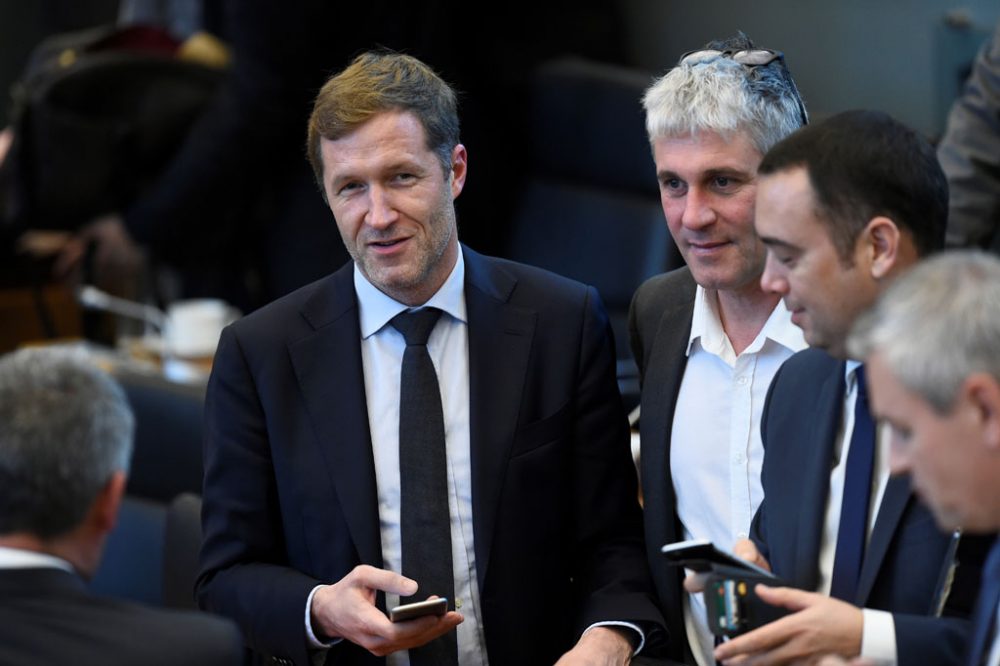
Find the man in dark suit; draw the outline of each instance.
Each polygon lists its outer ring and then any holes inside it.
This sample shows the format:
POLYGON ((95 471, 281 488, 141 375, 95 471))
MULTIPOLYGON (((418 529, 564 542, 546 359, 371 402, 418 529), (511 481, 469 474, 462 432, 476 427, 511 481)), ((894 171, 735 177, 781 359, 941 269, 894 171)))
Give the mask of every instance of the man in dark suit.
POLYGON ((237 619, 253 648, 284 663, 383 663, 483 664, 625 663, 662 622, 650 596, 624 413, 615 383, 613 347, 606 317, 593 289, 527 266, 481 256, 458 243, 453 201, 465 183, 467 158, 459 139, 454 92, 423 63, 406 55, 364 54, 322 87, 309 125, 309 157, 353 263, 234 324, 223 333, 208 391, 202 568, 197 590, 202 605, 237 619), (384 612, 398 603, 431 595, 449 597, 447 614, 392 623, 384 612), (430 315, 423 336, 417 340, 410 321, 430 315), (415 510, 437 506, 414 523, 415 510))
POLYGON ((123 391, 108 376, 82 359, 57 350, 22 350, 0 359, 0 663, 24 666, 66 663, 115 666, 184 664, 214 666, 241 664, 242 652, 238 632, 230 622, 199 613, 159 610, 88 594, 83 580, 96 571, 107 536, 114 526, 132 450, 133 418, 123 391))
MULTIPOLYGON (((848 346, 853 357, 864 359, 870 377, 873 413, 889 425, 893 438, 889 462, 893 472, 910 473, 914 489, 927 504, 941 529, 988 533, 1000 530, 1000 309, 1000 259, 976 252, 953 252, 925 261, 891 286, 870 313, 861 318, 852 331, 848 346)), ((976 609, 966 662, 970 666, 1000 664, 1000 641, 997 637, 997 609, 1000 602, 1000 544, 995 544, 983 573, 983 583, 976 609)))
POLYGON ((957 663, 967 637, 968 623, 962 619, 937 617, 942 596, 946 615, 965 615, 979 569, 972 552, 979 543, 937 530, 926 507, 913 496, 908 475, 889 476, 887 429, 877 429, 868 410, 863 367, 845 352, 847 334, 859 314, 869 307, 889 282, 942 245, 947 208, 947 186, 930 144, 882 112, 846 112, 797 132, 772 148, 761 163, 755 225, 769 251, 762 286, 781 295, 812 348, 786 361, 772 383, 761 426, 766 454, 762 474, 765 498, 753 522, 752 541, 738 543, 736 552, 767 567, 799 590, 761 588, 761 598, 798 612, 719 646, 714 654, 721 660, 748 653, 767 663, 783 663, 827 652, 902 664, 957 663), (956 559, 953 547, 960 545, 961 568, 949 595, 941 581, 956 559))
POLYGON ((635 294, 630 313, 631 346, 641 372, 641 467, 648 560, 670 633, 669 655, 688 664, 711 664, 713 644, 701 595, 685 595, 681 585, 682 570, 668 565, 659 550, 664 544, 692 538, 708 539, 727 551, 748 534, 752 517, 763 496, 759 479, 763 453, 759 435, 759 415, 771 379, 783 361, 806 345, 777 294, 765 292, 760 285, 766 251, 752 228, 757 167, 766 150, 806 122, 797 89, 778 52, 756 48, 742 35, 688 54, 648 90, 643 99, 667 225, 688 266, 647 280, 635 294))

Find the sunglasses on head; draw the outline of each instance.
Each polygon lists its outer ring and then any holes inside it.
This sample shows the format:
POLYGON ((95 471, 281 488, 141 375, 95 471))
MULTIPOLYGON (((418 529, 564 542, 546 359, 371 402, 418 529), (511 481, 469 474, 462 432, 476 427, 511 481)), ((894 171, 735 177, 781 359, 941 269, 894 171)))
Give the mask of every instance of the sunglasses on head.
POLYGON ((692 65, 710 61, 720 57, 729 58, 742 65, 749 67, 755 67, 766 66, 777 60, 783 60, 784 56, 782 52, 769 49, 749 49, 733 50, 699 49, 683 54, 678 63, 692 65))
MULTIPOLYGON (((683 54, 677 63, 681 65, 695 65, 711 61, 721 57, 730 59, 750 69, 767 66, 776 61, 783 61, 785 56, 782 52, 769 49, 731 49, 727 50, 707 49, 699 49, 683 54)), ((803 126, 808 124, 808 118, 803 104, 796 90, 795 97, 803 126)))

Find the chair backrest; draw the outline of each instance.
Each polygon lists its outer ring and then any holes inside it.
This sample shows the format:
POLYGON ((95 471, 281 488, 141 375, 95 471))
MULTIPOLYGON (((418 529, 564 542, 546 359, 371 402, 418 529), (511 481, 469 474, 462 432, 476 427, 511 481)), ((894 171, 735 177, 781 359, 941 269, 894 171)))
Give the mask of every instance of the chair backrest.
POLYGON ((199 555, 202 537, 201 522, 201 497, 193 493, 184 493, 175 498, 167 508, 162 577, 163 584, 162 597, 164 606, 171 608, 186 609, 197 609, 194 597, 194 587, 199 568, 199 555))
POLYGON ((166 504, 152 500, 128 495, 124 498, 118 517, 118 522, 108 538, 99 568, 89 583, 90 590, 95 594, 160 606, 162 598, 162 578, 164 543, 164 532, 167 509, 166 504))
POLYGON ((541 65, 534 77, 532 89, 530 153, 526 160, 529 173, 515 213, 507 255, 516 260, 537 265, 597 287, 612 320, 620 368, 619 376, 635 372, 622 366, 631 362, 627 332, 627 312, 633 293, 645 279, 683 264, 664 222, 650 148, 645 131, 641 97, 652 77, 634 70, 576 59, 561 59, 541 65))
POLYGON ((129 478, 127 492, 132 495, 157 500, 165 504, 183 492, 200 493, 202 484, 202 425, 204 402, 204 387, 181 385, 156 377, 136 374, 120 373, 116 377, 122 385, 136 417, 135 447, 129 478))

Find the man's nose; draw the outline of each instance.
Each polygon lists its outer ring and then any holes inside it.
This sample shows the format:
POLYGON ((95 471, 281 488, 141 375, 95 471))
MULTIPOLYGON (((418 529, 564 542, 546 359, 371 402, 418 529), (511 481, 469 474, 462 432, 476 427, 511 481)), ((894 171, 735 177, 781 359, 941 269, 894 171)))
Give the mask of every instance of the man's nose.
POLYGON ((706 227, 716 220, 715 212, 710 204, 709 196, 699 188, 691 187, 686 195, 684 207, 681 218, 681 224, 684 228, 696 230, 706 227))
POLYGON ((765 267, 760 280, 761 288, 766 292, 783 295, 787 294, 789 290, 787 280, 784 274, 784 269, 777 261, 772 252, 768 251, 766 256, 765 267))
POLYGON ((385 188, 375 185, 369 188, 369 205, 366 217, 366 223, 371 227, 379 229, 386 228, 395 222, 398 218, 398 213, 394 207, 390 193, 385 188))

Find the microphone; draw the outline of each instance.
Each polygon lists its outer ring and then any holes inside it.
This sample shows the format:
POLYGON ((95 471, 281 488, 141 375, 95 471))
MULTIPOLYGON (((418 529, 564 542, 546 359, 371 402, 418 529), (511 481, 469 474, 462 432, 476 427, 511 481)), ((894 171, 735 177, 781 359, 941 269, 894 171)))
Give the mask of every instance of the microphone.
POLYGON ((165 332, 167 317, 166 313, 153 306, 114 296, 91 285, 82 285, 77 292, 77 301, 85 307, 108 312, 121 316, 139 320, 154 327, 162 336, 165 332))

